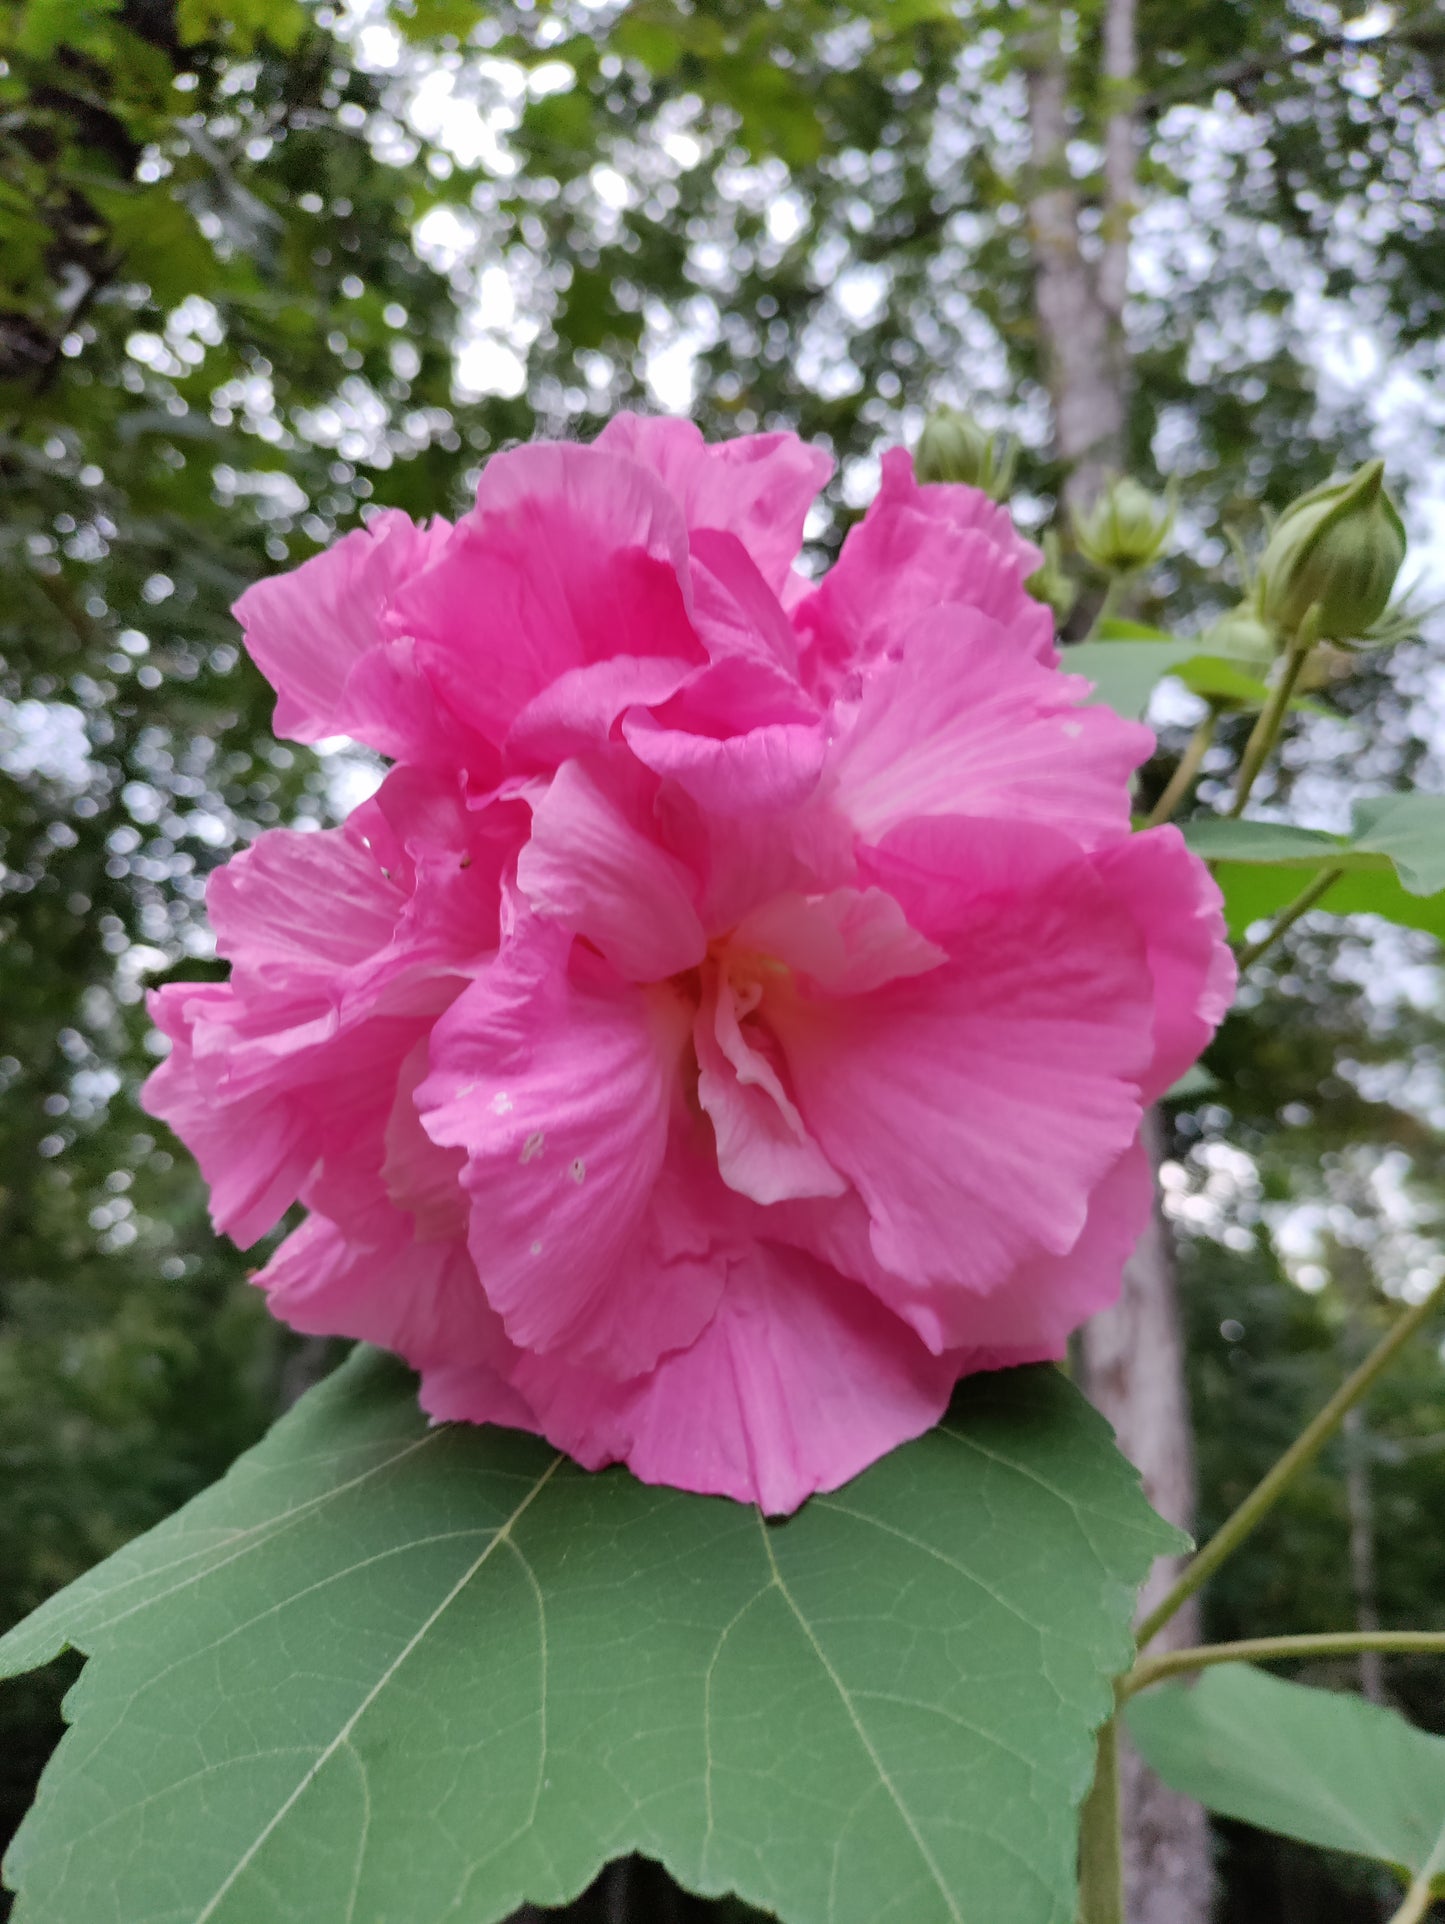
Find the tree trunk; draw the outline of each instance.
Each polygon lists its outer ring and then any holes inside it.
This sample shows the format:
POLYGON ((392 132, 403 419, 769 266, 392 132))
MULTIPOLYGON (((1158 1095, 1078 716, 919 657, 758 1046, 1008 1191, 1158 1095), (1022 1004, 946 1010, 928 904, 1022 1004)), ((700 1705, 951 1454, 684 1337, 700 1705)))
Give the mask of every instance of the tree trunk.
MULTIPOLYGON (((1194 1449, 1185 1385, 1183 1344, 1169 1231, 1157 1210, 1125 1272, 1119 1301, 1086 1325, 1081 1338, 1085 1387, 1093 1402, 1114 1426, 1121 1450, 1140 1468, 1146 1496, 1159 1513, 1186 1530, 1192 1525, 1195 1500, 1194 1449)), ((1201 1805, 1167 1788, 1125 1741, 1121 1746, 1121 1800, 1124 1813, 1124 1860, 1129 1924, 1204 1924, 1209 1914, 1212 1883, 1207 1818, 1201 1805)), ((1149 1646, 1156 1652, 1200 1642, 1197 1605, 1191 1599, 1149 1646)), ((1144 1585, 1139 1614, 1152 1610, 1178 1574, 1178 1559, 1160 1559, 1144 1585)), ((1146 1117, 1146 1140, 1156 1168, 1162 1154, 1161 1129, 1156 1112, 1146 1117)))
MULTIPOLYGON (((1136 64, 1135 0, 1107 0, 1102 39, 1107 122, 1104 133, 1104 206, 1097 257, 1089 260, 1079 220, 1079 194, 1067 170, 1068 76, 1057 11, 1047 9, 1028 75, 1032 186, 1028 213, 1035 261, 1035 308, 1043 362, 1054 405, 1057 452, 1068 467, 1063 500, 1072 509, 1086 506, 1124 456, 1129 367, 1122 325, 1128 273, 1130 221, 1134 202, 1137 133, 1132 91, 1136 64)), ((1121 1447, 1141 1471, 1146 1495, 1163 1516, 1189 1529, 1195 1508, 1194 1461, 1173 1261, 1167 1226, 1157 1212, 1124 1274, 1119 1302, 1085 1328, 1080 1346, 1085 1389, 1116 1430, 1121 1447)), ((1169 1790, 1125 1744, 1121 1772, 1128 1924, 1206 1924, 1212 1884, 1207 1821, 1201 1806, 1169 1790)), ((1198 1611, 1188 1608, 1177 1615, 1152 1647, 1178 1647, 1198 1640, 1198 1611)), ((1149 1610, 1172 1582, 1177 1565, 1161 1561, 1145 1586, 1140 1608, 1149 1610)), ((1146 1118, 1145 1137, 1156 1170, 1162 1154, 1163 1128, 1154 1114, 1146 1118)))
MULTIPOLYGON (((1106 223, 1107 242, 1098 275, 1084 254, 1079 218, 1079 195, 1068 170, 1068 70, 1060 39, 1060 15, 1049 13, 1027 72, 1032 182, 1028 211, 1034 266, 1034 305, 1044 371, 1053 403, 1056 452, 1067 468, 1063 499, 1072 509, 1086 507, 1122 456, 1125 415, 1124 362, 1118 324, 1127 269, 1128 200, 1122 202, 1111 230, 1106 223), (1110 307, 1105 292, 1118 302, 1110 307)), ((1114 129, 1118 114, 1110 121, 1110 137, 1123 184, 1123 151, 1129 152, 1128 177, 1132 183, 1132 119, 1125 136, 1114 129)), ((1111 23, 1116 9, 1124 16, 1132 49, 1132 0, 1110 0, 1111 23)), ((1132 73, 1132 50, 1126 64, 1132 73)))
MULTIPOLYGON (((1373 1487, 1369 1458, 1370 1442, 1364 1411, 1358 1404, 1347 1411, 1342 1428, 1346 1460, 1346 1494, 1349 1523, 1349 1551, 1356 1626, 1362 1632, 1377 1632, 1381 1626, 1378 1604, 1373 1487)), ((1379 1651, 1363 1651, 1359 1660, 1360 1691, 1367 1700, 1379 1704, 1386 1702, 1383 1659, 1379 1651)))

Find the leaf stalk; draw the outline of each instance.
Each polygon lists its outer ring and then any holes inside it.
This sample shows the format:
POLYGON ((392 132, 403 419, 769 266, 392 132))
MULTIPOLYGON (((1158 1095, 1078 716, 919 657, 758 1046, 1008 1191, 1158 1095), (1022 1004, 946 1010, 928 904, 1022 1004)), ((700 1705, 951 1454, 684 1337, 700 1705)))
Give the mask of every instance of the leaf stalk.
POLYGON ((1334 867, 1322 871, 1286 905, 1264 935, 1254 942, 1246 945, 1238 952, 1237 962, 1241 973, 1262 957, 1302 916, 1319 903, 1345 873, 1344 868, 1334 867))
POLYGON ((1423 1924, 1433 1903, 1435 1878, 1427 1870, 1413 1880, 1400 1907, 1392 1915, 1388 1924, 1423 1924))
POLYGON ((1138 1628, 1137 1643, 1141 1650, 1254 1530, 1297 1477, 1310 1464, 1343 1423, 1346 1413, 1360 1401, 1445 1297, 1444 1276, 1427 1296, 1399 1317, 1367 1357, 1347 1379, 1209 1541, 1188 1563, 1173 1586, 1138 1628))
POLYGON ((1141 1660, 1119 1680, 1116 1689, 1120 1703, 1169 1677, 1235 1661, 1256 1663, 1341 1655, 1356 1655, 1366 1651, 1445 1654, 1445 1632, 1408 1631, 1314 1633, 1278 1636, 1183 1648, 1141 1660))
POLYGON ((1117 1721, 1111 1717, 1098 1731, 1094 1780, 1081 1810, 1079 1841, 1079 1889, 1078 1924, 1124 1924, 1124 1888, 1117 1721))
POLYGON ((1152 828, 1168 822, 1187 795, 1199 773, 1213 740, 1218 720, 1218 712, 1212 705, 1194 731, 1166 785, 1146 820, 1145 827, 1152 828))
POLYGON ((1238 818, 1242 813, 1256 779, 1280 734, 1294 691, 1312 647, 1312 638, 1297 640, 1285 658, 1268 702, 1258 717, 1247 741, 1241 761, 1234 799, 1228 814, 1231 819, 1238 818))

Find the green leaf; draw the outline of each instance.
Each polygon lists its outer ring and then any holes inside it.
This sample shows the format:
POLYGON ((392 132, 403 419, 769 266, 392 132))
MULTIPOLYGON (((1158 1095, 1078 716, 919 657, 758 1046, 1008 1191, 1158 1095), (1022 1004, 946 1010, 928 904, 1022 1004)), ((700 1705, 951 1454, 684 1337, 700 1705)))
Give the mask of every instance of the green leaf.
POLYGON ((1067 671, 1087 676, 1095 685, 1091 700, 1108 705, 1127 718, 1136 719, 1143 716, 1157 682, 1200 654, 1196 643, 1141 637, 1086 641, 1063 649, 1063 665, 1067 671))
POLYGON ((1357 849, 1383 852, 1392 862, 1404 886, 1416 895, 1431 895, 1445 889, 1445 796, 1415 792, 1356 801, 1353 811, 1353 839, 1357 849))
POLYGON ((1210 1094, 1220 1087, 1219 1079, 1201 1064, 1197 1063, 1191 1067, 1165 1091, 1162 1100, 1168 1102, 1192 1100, 1210 1094))
POLYGON ((48 57, 62 44, 82 51, 97 52, 104 48, 108 18, 121 12, 122 0, 29 0, 21 17, 16 43, 20 52, 38 58, 48 57))
POLYGON ((1326 866, 1385 869, 1390 865, 1384 854, 1363 852, 1353 847, 1348 837, 1263 820, 1204 817, 1186 822, 1183 833, 1191 849, 1206 860, 1244 862, 1311 870, 1326 866))
POLYGON ((1288 1683, 1245 1664, 1209 1670, 1193 1687, 1174 1685, 1145 1692, 1125 1712, 1131 1734, 1147 1761, 1169 1785, 1224 1815, 1313 1844, 1386 1863, 1411 1879, 1429 1872, 1437 1891, 1445 1892, 1445 1741, 1415 1729, 1394 1712, 1357 1697, 1288 1683))
POLYGON ((638 1849, 702 1892, 733 1892, 788 1919, 850 1924, 1067 1924, 1073 1914, 1075 1808, 1091 1776, 1092 1730, 1109 1710, 1110 1678, 1130 1660, 1134 1591, 1155 1555, 1177 1548, 1178 1534, 1153 1516, 1103 1424, 1058 1371, 1044 1366, 969 1379, 944 1424, 780 1525, 741 1505, 644 1486, 621 1470, 589 1475, 537 1440, 497 1428, 425 1427, 409 1375, 394 1361, 363 1351, 299 1405, 217 1485, 42 1608, 0 1643, 0 1671, 37 1666, 73 1644, 91 1659, 66 1705, 72 1725, 6 1866, 20 1893, 15 1924, 90 1924, 101 1916, 170 1924, 336 1924, 361 1918, 487 1924, 527 1900, 554 1905, 583 1889, 604 1861, 638 1849))
POLYGON ((1440 879, 1445 856, 1436 836, 1445 837, 1445 798, 1411 794, 1356 803, 1354 838, 1264 821, 1201 817, 1184 824, 1184 837, 1193 851, 1215 865, 1215 878, 1224 894, 1226 918, 1232 935, 1242 936, 1251 925, 1269 919, 1289 904, 1320 868, 1337 868, 1344 871, 1317 906, 1334 914, 1370 913, 1445 938, 1445 878, 1440 879))

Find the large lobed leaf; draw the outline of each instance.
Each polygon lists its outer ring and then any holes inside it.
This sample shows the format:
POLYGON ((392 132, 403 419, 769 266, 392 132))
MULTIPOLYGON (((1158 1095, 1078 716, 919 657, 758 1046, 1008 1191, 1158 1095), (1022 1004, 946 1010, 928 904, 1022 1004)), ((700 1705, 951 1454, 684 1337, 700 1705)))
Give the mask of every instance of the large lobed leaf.
POLYGON ((1412 1879, 1428 1873, 1436 1889, 1445 1894, 1445 1740, 1413 1728, 1396 1713, 1355 1696, 1288 1683, 1250 1666, 1233 1664, 1208 1672, 1193 1687, 1174 1685, 1147 1692, 1130 1705, 1127 1716, 1131 1734, 1148 1762, 1171 1786, 1221 1814, 1316 1845, 1384 1862, 1412 1879))
POLYGON ((744 1898, 806 1924, 1066 1924, 1073 1917, 1075 1810, 1090 1777, 1093 1730, 1110 1709, 1110 1677, 1130 1661, 1133 1595, 1153 1556, 1176 1547, 1096 1416, 1056 1370, 1036 1367, 967 1381, 944 1425, 782 1524, 734 1503, 643 1486, 621 1470, 588 1475, 534 1439, 503 1430, 424 1426, 408 1373, 365 1351, 309 1396, 217 1486, 52 1601, 0 1642, 0 1674, 41 1664, 71 1644, 91 1657, 66 1707, 72 1723, 7 1862, 23 1924, 485 1924, 527 1900, 556 1904, 582 1889, 606 1860, 636 1849, 661 1860, 690 1888, 744 1898))

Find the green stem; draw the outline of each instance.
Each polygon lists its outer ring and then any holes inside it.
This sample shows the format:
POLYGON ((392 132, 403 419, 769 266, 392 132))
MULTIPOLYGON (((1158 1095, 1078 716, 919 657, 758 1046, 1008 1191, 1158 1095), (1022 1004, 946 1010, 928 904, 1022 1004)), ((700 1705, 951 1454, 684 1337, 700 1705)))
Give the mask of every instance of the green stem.
POLYGON ((1392 1653, 1425 1652, 1445 1655, 1445 1632, 1376 1631, 1287 1635, 1184 1648, 1139 1661, 1116 1685, 1120 1702, 1167 1678, 1227 1662, 1263 1662, 1358 1654, 1365 1651, 1392 1653))
POLYGON ((1344 874, 1344 869, 1336 867, 1323 870, 1294 898, 1289 902, 1263 936, 1240 950, 1237 959, 1241 973, 1259 959, 1303 915, 1316 905, 1344 874))
POLYGON ((1117 1724, 1112 1717, 1098 1731, 1095 1776, 1081 1812, 1079 1843, 1079 1893, 1078 1924, 1125 1924, 1117 1724))
POLYGON ((1432 1906, 1434 1890, 1435 1876, 1427 1870, 1422 1872, 1411 1884, 1400 1907, 1392 1915, 1388 1924, 1423 1924, 1432 1906))
POLYGON ((1141 1649, 1247 1538, 1304 1468, 1315 1458, 1348 1414, 1445 1297, 1445 1281, 1443 1277, 1425 1299, 1399 1316, 1362 1364, 1352 1373, 1291 1446, 1186 1567, 1168 1593, 1138 1628, 1137 1643, 1141 1649))
POLYGON ((1233 803, 1229 812, 1231 819, 1242 813, 1255 780, 1278 738, 1296 685, 1311 647, 1296 643, 1284 660, 1276 683, 1248 738, 1241 761, 1233 803))
POLYGON ((1195 730, 1167 784, 1146 820, 1145 826, 1151 828, 1169 821, 1197 777, 1213 739, 1218 719, 1217 711, 1211 707, 1195 730))
POLYGON ((1096 639, 1103 624, 1114 616, 1132 579, 1132 575, 1112 573, 1109 578, 1103 600, 1084 639, 1090 641, 1096 639))

